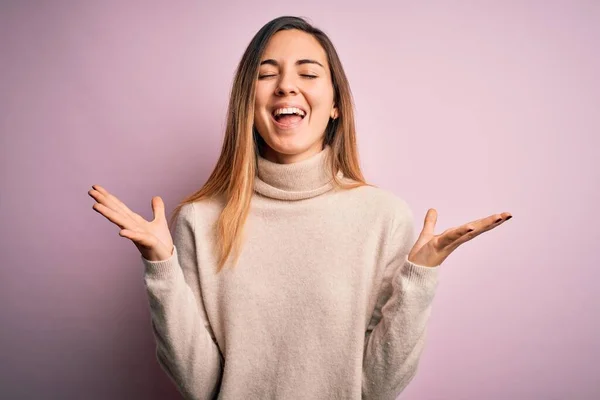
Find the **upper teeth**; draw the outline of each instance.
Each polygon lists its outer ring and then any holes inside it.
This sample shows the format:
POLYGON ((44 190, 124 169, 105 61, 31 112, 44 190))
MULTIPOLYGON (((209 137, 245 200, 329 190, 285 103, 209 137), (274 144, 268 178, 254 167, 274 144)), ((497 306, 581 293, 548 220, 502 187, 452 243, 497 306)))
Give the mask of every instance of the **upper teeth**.
POLYGON ((305 112, 298 108, 292 107, 290 108, 280 108, 275 110, 273 114, 275 116, 277 116, 281 114, 295 114, 299 115, 303 117, 305 116, 305 112))

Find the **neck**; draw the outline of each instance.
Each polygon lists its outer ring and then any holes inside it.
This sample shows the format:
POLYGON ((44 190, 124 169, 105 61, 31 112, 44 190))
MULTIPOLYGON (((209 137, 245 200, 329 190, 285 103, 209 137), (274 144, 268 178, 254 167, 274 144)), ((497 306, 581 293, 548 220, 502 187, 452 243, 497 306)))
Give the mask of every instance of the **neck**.
POLYGON ((255 190, 261 195, 281 200, 299 200, 314 197, 324 193, 333 188, 333 177, 331 165, 331 147, 327 145, 321 151, 297 162, 282 164, 269 160, 261 155, 257 156, 257 175, 255 179, 255 190))

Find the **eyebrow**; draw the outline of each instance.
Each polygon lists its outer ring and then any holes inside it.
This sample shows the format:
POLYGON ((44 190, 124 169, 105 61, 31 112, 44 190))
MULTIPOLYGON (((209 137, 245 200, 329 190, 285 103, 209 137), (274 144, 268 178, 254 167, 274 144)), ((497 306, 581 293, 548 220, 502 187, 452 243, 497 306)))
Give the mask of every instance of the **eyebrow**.
MULTIPOLYGON (((319 62, 315 60, 311 59, 301 59, 295 62, 296 65, 311 64, 316 64, 320 66, 325 69, 325 67, 319 62)), ((272 59, 266 59, 260 63, 261 67, 263 65, 272 65, 277 67, 280 65, 279 64, 276 60, 272 59)))

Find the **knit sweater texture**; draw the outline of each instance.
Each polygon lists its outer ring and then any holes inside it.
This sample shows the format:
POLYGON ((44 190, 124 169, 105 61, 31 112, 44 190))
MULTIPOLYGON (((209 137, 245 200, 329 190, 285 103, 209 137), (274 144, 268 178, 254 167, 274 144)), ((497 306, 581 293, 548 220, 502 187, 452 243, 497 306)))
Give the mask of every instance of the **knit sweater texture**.
POLYGON ((260 157, 250 212, 245 227, 245 241, 237 265, 216 273, 215 226, 225 202, 215 197, 184 205, 173 226, 174 251, 170 258, 160 261, 142 260, 158 362, 186 399, 215 399, 224 400, 257 399, 311 400, 354 399, 394 400, 414 377, 425 344, 428 321, 439 275, 439 266, 429 267, 409 262, 408 253, 416 241, 412 211, 404 200, 388 191, 370 186, 348 189, 334 189, 328 161, 332 149, 327 145, 321 152, 302 161, 290 164, 277 164, 260 157))

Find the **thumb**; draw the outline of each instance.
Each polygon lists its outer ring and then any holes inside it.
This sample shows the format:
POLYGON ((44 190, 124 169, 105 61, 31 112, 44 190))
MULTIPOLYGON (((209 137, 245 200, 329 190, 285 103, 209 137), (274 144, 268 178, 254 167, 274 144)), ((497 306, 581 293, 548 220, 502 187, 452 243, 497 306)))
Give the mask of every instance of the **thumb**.
POLYGON ((154 219, 154 220, 159 219, 164 219, 165 217, 165 206, 163 201, 161 197, 157 196, 153 196, 152 199, 151 203, 153 211, 154 219))
POLYGON ((437 220, 437 211, 431 207, 427 212, 424 221, 424 225, 419 238, 420 239, 424 237, 430 237, 434 235, 434 231, 437 220))

